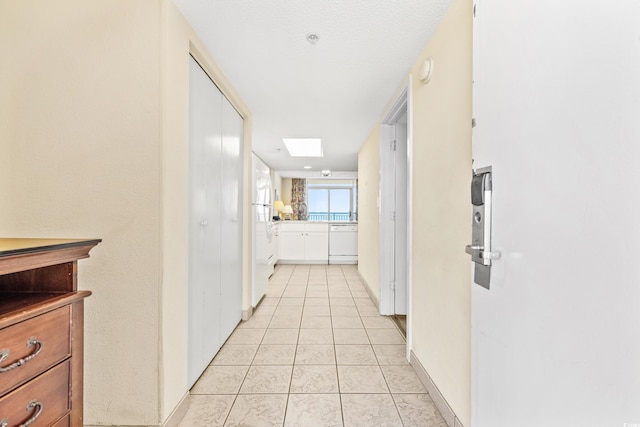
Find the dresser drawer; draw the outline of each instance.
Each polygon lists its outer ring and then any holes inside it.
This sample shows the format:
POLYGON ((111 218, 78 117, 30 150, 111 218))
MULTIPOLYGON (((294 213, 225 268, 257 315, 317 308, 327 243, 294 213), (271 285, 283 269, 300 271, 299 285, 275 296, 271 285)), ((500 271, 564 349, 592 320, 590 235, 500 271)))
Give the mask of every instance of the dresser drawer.
POLYGON ((18 426, 32 420, 29 427, 48 427, 68 413, 70 408, 69 399, 70 361, 65 361, 0 399, 0 425, 4 422, 10 427, 18 426))
POLYGON ((70 338, 71 310, 70 306, 65 306, 55 310, 24 321, 0 330, 0 373, 0 396, 48 369, 66 358, 70 355, 70 338))
POLYGON ((52 427, 69 427, 70 425, 70 419, 69 414, 62 419, 55 423, 52 427))

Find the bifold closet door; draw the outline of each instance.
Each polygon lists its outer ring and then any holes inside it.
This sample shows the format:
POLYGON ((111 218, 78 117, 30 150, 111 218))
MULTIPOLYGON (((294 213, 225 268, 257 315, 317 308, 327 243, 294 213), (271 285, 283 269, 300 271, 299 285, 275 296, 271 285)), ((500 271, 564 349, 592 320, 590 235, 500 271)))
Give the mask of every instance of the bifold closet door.
POLYGON ((190 57, 189 145, 189 324, 189 356, 188 377, 190 384, 194 383, 204 370, 221 346, 220 315, 221 300, 220 281, 221 276, 220 253, 222 242, 220 233, 221 225, 220 203, 222 184, 221 160, 222 130, 221 122, 223 97, 221 93, 194 59, 190 57))
POLYGON ((222 102, 222 191, 221 208, 222 215, 221 224, 221 232, 224 249, 221 253, 221 298, 223 302, 221 309, 221 334, 223 341, 231 334, 241 319, 242 305, 242 220, 243 204, 242 200, 243 178, 243 119, 224 96, 222 102))

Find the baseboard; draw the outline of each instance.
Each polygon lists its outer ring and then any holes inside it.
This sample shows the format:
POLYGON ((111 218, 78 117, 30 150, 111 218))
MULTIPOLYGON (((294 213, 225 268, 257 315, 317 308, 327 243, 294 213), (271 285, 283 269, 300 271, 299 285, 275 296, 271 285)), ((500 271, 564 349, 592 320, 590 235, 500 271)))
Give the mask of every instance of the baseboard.
POLYGON ((315 260, 284 260, 280 259, 277 264, 284 265, 328 265, 328 260, 319 260, 313 261, 315 260))
MULTIPOLYGON (((159 425, 109 425, 109 427, 177 427, 182 420, 186 414, 189 408, 190 402, 190 394, 191 393, 187 392, 180 402, 169 416, 165 422, 159 425)), ((84 424, 84 427, 106 427, 103 425, 96 425, 84 424)))
POLYGON ((413 351, 411 351, 410 358, 410 363, 421 381, 427 390, 435 405, 438 409, 449 427, 464 427, 463 425, 456 415, 427 372, 413 351))
POLYGON ((359 270, 356 270, 359 278, 362 283, 363 283, 364 287, 370 298, 378 308, 380 307, 379 300, 373 293, 369 285, 365 279, 364 279, 359 270))
POLYGON ((247 321, 252 317, 253 313, 253 308, 251 305, 247 310, 243 310, 242 313, 242 319, 243 321, 247 321))
POLYGON ((186 394, 170 415, 165 421, 162 425, 162 427, 177 427, 180 423, 186 414, 189 408, 190 402, 190 394, 188 390, 186 394))

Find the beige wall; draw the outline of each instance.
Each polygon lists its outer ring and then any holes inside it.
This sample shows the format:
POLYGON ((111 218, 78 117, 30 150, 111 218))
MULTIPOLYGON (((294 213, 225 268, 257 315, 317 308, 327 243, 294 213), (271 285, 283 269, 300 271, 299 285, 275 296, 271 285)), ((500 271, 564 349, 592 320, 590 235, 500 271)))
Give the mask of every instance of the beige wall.
POLYGON ((413 221, 412 274, 413 286, 411 320, 413 350, 462 423, 469 426, 471 419, 471 290, 470 261, 463 249, 471 236, 469 188, 471 176, 472 60, 472 2, 468 0, 457 0, 412 69, 413 85, 412 95, 413 109, 413 221), (434 73, 430 82, 424 86, 418 79, 421 62, 428 57, 434 58, 434 73))
MULTIPOLYGON (((103 238, 89 260, 80 261, 80 287, 94 291, 86 303, 85 416, 86 425, 159 425, 187 393, 186 344, 187 331, 188 73, 188 51, 196 50, 209 73, 245 119, 245 166, 250 153, 251 123, 249 112, 170 0, 108 0, 22 1, 0 1, 0 56, 5 60, 0 68, 0 191, 0 236, 103 238)), ((248 304, 249 257, 245 256, 245 308, 248 304)), ((245 252, 250 253, 248 215, 245 211, 245 252)), ((245 201, 249 181, 245 171, 245 201)))
POLYGON ((190 30, 184 19, 176 10, 172 2, 164 3, 164 23, 166 34, 164 49, 166 61, 162 84, 167 102, 163 103, 163 155, 162 182, 163 189, 162 208, 164 213, 162 233, 163 237, 163 258, 172 262, 163 262, 163 282, 161 327, 162 333, 161 398, 160 419, 164 420, 182 397, 187 387, 186 367, 188 363, 187 354, 184 350, 188 345, 188 298, 184 285, 188 280, 188 207, 189 200, 188 185, 188 115, 180 112, 188 111, 189 96, 189 62, 184 60, 185 49, 188 49, 190 30), (183 365, 186 369, 174 369, 183 365))
POLYGON ((379 302, 380 293, 379 282, 379 227, 380 149, 380 135, 379 126, 373 130, 360 150, 358 156, 358 270, 373 294, 379 302))
POLYGON ((285 205, 290 205, 291 203, 291 192, 292 182, 291 178, 282 178, 281 183, 281 193, 282 193, 281 197, 284 204, 285 205))
POLYGON ((79 237, 102 238, 103 242, 93 250, 89 260, 79 261, 79 285, 94 292, 86 302, 85 421, 142 424, 157 424, 159 392, 159 327, 161 228, 160 135, 160 12, 157 1, 109 1, 3 2, 0 14, 0 56, 3 60, 0 94, 1 116, 9 118, 7 125, 1 127, 0 190, 3 206, 0 210, 0 234, 7 236, 79 237))
MULTIPOLYGON (((412 263, 411 330, 412 349, 462 423, 469 426, 471 418, 470 377, 471 344, 470 295, 470 263, 463 249, 470 237, 470 216, 469 185, 471 173, 472 13, 472 3, 468 0, 456 0, 411 70, 412 83, 411 94, 413 112, 412 133, 413 206, 411 259, 412 263), (426 57, 432 57, 435 63, 433 77, 426 86, 419 81, 419 68, 426 57)), ((370 250, 375 239, 371 234, 377 231, 378 211, 371 206, 364 208, 363 204, 376 200, 370 195, 360 193, 360 230, 368 234, 360 237, 359 270, 373 289, 378 286, 378 249, 370 250)), ((359 152, 359 174, 361 186, 364 179, 375 182, 378 178, 378 125, 359 152)))

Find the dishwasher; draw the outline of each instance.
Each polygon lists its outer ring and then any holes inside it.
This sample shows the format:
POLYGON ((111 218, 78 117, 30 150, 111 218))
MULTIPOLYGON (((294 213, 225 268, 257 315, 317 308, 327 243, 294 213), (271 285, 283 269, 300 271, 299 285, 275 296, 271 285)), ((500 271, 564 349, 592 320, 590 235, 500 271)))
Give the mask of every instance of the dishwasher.
POLYGON ((357 264, 358 260, 358 249, 357 236, 358 228, 357 224, 331 224, 329 227, 329 264, 357 264))

